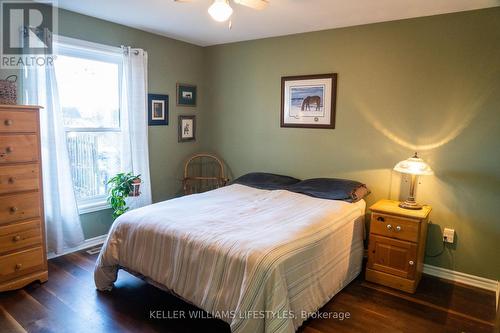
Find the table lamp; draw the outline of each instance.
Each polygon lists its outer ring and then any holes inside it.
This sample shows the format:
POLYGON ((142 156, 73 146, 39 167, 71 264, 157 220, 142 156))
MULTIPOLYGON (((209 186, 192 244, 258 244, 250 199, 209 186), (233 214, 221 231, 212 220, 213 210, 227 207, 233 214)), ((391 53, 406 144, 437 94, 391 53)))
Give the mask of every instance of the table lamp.
POLYGON ((422 209, 422 205, 418 204, 415 200, 415 192, 417 181, 418 176, 425 175, 432 175, 433 172, 429 165, 425 162, 416 154, 412 157, 411 157, 396 164, 394 170, 402 173, 411 175, 410 192, 407 200, 399 204, 400 208, 419 210, 417 209, 422 209))

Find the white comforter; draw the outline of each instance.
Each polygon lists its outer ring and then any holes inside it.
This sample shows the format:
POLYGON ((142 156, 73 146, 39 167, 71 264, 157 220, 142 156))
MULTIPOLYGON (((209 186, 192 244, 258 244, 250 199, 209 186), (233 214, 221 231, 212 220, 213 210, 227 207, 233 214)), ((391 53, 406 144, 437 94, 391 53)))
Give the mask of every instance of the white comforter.
POLYGON ((117 277, 117 270, 122 267, 142 275, 151 281, 166 288, 184 299, 229 323, 233 332, 294 332, 307 317, 307 313, 316 311, 360 272, 363 248, 362 243, 364 205, 314 198, 282 190, 269 191, 256 189, 241 185, 232 185, 213 191, 169 200, 131 211, 118 218, 113 225, 97 261, 95 271, 95 282, 98 289, 109 291, 117 277))

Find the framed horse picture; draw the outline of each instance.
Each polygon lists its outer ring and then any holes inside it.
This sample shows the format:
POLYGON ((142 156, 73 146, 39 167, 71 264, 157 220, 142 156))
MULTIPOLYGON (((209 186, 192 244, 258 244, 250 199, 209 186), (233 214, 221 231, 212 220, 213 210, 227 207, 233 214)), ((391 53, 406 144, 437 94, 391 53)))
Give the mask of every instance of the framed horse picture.
POLYGON ((196 107, 197 93, 197 88, 195 85, 179 83, 177 85, 177 96, 176 100, 177 102, 177 106, 185 106, 196 107))
POLYGON ((329 74, 306 75, 300 76, 289 76, 281 78, 281 127, 311 128, 335 129, 335 123, 336 92, 337 84, 337 73, 331 73, 329 74))

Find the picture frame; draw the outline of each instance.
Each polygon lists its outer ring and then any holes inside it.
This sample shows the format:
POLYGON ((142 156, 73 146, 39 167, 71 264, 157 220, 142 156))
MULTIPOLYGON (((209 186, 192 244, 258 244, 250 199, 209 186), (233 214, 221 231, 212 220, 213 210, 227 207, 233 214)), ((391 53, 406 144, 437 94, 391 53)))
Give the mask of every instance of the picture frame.
POLYGON ((196 116, 192 115, 184 116, 180 115, 182 116, 179 116, 178 127, 178 142, 184 142, 195 141, 196 139, 196 116))
POLYGON ((196 107, 197 101, 197 87, 196 85, 181 83, 177 83, 177 87, 176 102, 177 106, 179 106, 196 107))
POLYGON ((337 79, 337 73, 322 74, 293 76, 281 77, 281 102, 280 127, 301 128, 335 129, 336 101, 337 79))
POLYGON ((169 96, 160 94, 148 94, 148 126, 160 126, 169 124, 169 96))

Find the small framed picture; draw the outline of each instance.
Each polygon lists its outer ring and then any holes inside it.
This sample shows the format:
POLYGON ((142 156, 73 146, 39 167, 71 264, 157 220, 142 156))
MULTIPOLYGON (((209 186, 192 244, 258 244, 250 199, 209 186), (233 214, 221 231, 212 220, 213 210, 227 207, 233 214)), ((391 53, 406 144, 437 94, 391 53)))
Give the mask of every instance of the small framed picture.
POLYGON ((281 82, 281 127, 313 128, 335 129, 335 123, 336 92, 337 82, 337 73, 297 76, 282 77, 281 82))
POLYGON ((168 95, 152 94, 148 94, 148 126, 168 125, 169 115, 169 99, 168 95))
POLYGON ((176 100, 177 102, 177 106, 187 106, 194 107, 196 106, 197 94, 197 87, 194 85, 179 83, 177 85, 177 96, 176 100))
POLYGON ((179 116, 178 133, 178 141, 180 142, 195 141, 196 123, 196 117, 194 116, 179 116))

